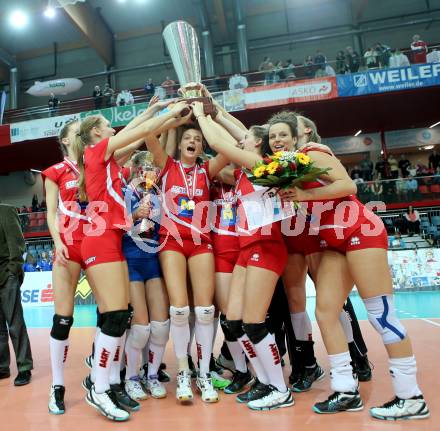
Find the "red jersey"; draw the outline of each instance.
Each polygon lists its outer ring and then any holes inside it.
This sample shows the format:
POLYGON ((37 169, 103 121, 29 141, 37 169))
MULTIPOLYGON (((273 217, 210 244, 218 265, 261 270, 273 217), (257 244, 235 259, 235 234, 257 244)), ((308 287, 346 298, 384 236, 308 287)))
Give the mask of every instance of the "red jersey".
POLYGON ((42 172, 43 183, 47 177, 59 187, 58 206, 58 228, 64 243, 70 243, 69 239, 75 241, 81 241, 84 235, 83 226, 88 220, 85 214, 85 205, 79 203, 78 194, 78 182, 79 172, 76 163, 65 157, 63 162, 51 166, 42 172))
POLYGON ((255 185, 251 183, 245 173, 242 169, 237 169, 233 172, 236 179, 235 191, 238 201, 238 210, 237 231, 239 234, 240 247, 243 248, 253 243, 261 241, 278 241, 283 242, 280 223, 276 222, 269 226, 264 226, 249 232, 245 211, 240 203, 240 197, 247 195, 256 191, 255 185))
POLYGON ((427 52, 428 50, 426 42, 422 41, 417 41, 419 42, 412 42, 411 46, 413 61, 411 61, 415 64, 426 63, 427 59, 427 52))
POLYGON ((199 165, 188 167, 168 156, 168 158, 160 176, 162 207, 162 218, 159 233, 162 237, 172 233, 171 225, 176 229, 182 238, 193 238, 193 235, 197 235, 205 239, 210 241, 210 231, 211 229, 209 221, 210 194, 209 161, 199 165))
POLYGON ((85 175, 86 190, 89 201, 89 214, 92 224, 96 226, 97 231, 112 229, 123 229, 128 230, 131 224, 130 217, 128 217, 123 193, 122 192, 122 172, 112 155, 106 162, 105 155, 109 141, 109 137, 92 146, 87 146, 84 153, 85 175))

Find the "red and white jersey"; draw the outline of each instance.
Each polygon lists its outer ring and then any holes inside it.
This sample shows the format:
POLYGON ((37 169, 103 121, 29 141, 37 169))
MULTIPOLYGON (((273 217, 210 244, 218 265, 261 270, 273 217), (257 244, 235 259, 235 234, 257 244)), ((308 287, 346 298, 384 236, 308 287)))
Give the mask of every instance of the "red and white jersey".
POLYGON ((419 42, 413 42, 411 45, 413 60, 412 62, 417 64, 422 63, 426 63, 427 59, 427 54, 428 48, 426 42, 422 41, 417 41, 419 42))
POLYGON ((262 241, 278 241, 283 242, 283 237, 282 239, 280 222, 273 223, 272 225, 263 227, 252 231, 249 231, 245 212, 241 204, 240 197, 252 193, 256 190, 253 184, 249 180, 245 173, 242 169, 235 169, 234 174, 236 181, 235 192, 237 196, 238 204, 238 210, 237 231, 239 235, 240 247, 243 248, 255 242, 262 241))
POLYGON ((79 172, 76 163, 65 157, 63 161, 57 164, 51 166, 42 172, 43 183, 47 177, 57 185, 59 190, 58 203, 58 226, 61 237, 69 236, 73 241, 81 241, 84 235, 83 226, 88 220, 85 214, 85 209, 86 203, 81 205, 78 198, 78 184, 79 172))
POLYGON ((201 165, 187 166, 169 156, 160 175, 161 196, 162 204, 162 219, 159 234, 162 235, 173 234, 169 227, 174 225, 178 232, 182 238, 191 238, 195 235, 201 236, 206 240, 210 240, 210 231, 211 229, 209 220, 210 194, 209 161, 205 162, 201 165))
MULTIPOLYGON (((379 217, 366 207, 354 196, 354 195, 350 195, 342 198, 332 199, 322 199, 319 201, 312 201, 304 202, 303 206, 307 208, 307 217, 309 220, 311 230, 319 231, 319 237, 328 242, 329 245, 336 245, 347 240, 353 232, 363 225, 371 225, 371 222, 378 227, 384 225, 379 217)), ((327 184, 321 180, 304 184, 303 189, 309 189, 322 187, 327 184)), ((323 150, 314 148, 306 148, 300 151, 306 154, 310 151, 320 151, 333 157, 335 156, 323 150)))
POLYGON ((86 191, 89 201, 88 214, 91 218, 92 224, 96 226, 96 230, 121 229, 128 230, 132 224, 127 212, 124 197, 122 190, 122 173, 121 169, 112 155, 106 162, 105 156, 109 140, 109 137, 92 146, 87 146, 84 153, 85 177, 86 191))

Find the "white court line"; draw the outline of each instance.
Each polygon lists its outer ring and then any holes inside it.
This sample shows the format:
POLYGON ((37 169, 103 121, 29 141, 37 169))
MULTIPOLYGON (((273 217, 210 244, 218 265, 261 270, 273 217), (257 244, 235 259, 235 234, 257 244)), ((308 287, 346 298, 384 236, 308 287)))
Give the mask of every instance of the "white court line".
POLYGON ((440 327, 440 323, 432 321, 432 320, 424 318, 419 319, 423 321, 424 321, 433 325, 440 327))
POLYGON ((396 310, 399 312, 403 314, 406 314, 410 316, 415 319, 421 320, 425 322, 433 325, 436 326, 440 327, 440 323, 435 322, 427 318, 423 318, 419 317, 418 316, 408 312, 401 310, 396 310))

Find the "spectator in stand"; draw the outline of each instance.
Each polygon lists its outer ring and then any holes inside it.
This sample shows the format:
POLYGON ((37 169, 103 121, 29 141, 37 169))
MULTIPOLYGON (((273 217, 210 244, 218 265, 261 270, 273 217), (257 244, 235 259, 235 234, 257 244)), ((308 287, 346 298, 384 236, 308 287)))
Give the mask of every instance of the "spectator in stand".
POLYGON ((440 62, 440 52, 436 49, 438 48, 434 48, 431 52, 427 54, 427 62, 430 63, 436 63, 440 62))
POLYGON ((405 202, 406 200, 407 202, 407 185, 405 179, 402 178, 399 174, 398 179, 396 182, 396 190, 398 197, 399 201, 405 202))
POLYGON ((393 154, 390 154, 388 158, 388 162, 390 166, 390 171, 392 180, 393 179, 397 179, 399 175, 399 167, 397 159, 395 158, 393 154))
POLYGON ((376 164, 375 169, 378 174, 380 174, 382 179, 389 179, 391 176, 390 167, 389 163, 386 158, 382 155, 379 158, 378 162, 376 164))
POLYGON ((274 67, 269 57, 264 57, 263 61, 259 66, 258 70, 265 73, 264 78, 264 85, 269 84, 273 82, 273 71, 274 67))
POLYGON ((285 78, 284 66, 282 61, 280 59, 276 64, 274 68, 274 82, 279 82, 284 80, 285 78))
POLYGON ((410 66, 409 58, 398 49, 392 49, 391 52, 391 56, 389 60, 389 67, 392 68, 401 67, 405 67, 410 66))
POLYGON ((35 194, 34 193, 32 200, 32 212, 38 212, 39 208, 39 204, 37 195, 35 194))
POLYGON ((392 248, 400 248, 404 249, 406 247, 406 243, 405 242, 402 238, 400 232, 396 232, 395 235, 390 237, 390 244, 392 248))
POLYGON ((364 182, 363 178, 361 178, 359 173, 356 172, 354 175, 353 177, 352 175, 353 182, 357 185, 363 184, 364 182))
POLYGON ((416 179, 410 175, 408 178, 406 186, 407 188, 408 200, 411 201, 415 200, 418 194, 418 183, 416 179))
POLYGON ((285 69, 286 79, 289 80, 296 78, 296 76, 294 72, 295 67, 291 59, 288 59, 286 65, 285 69))
POLYGON ((349 70, 346 62, 346 58, 343 50, 340 51, 339 50, 336 56, 336 74, 345 74, 349 70))
POLYGON ((144 91, 148 98, 154 97, 153 96, 155 92, 155 86, 151 78, 149 78, 147 82, 144 86, 144 91))
POLYGON ((114 98, 115 92, 110 86, 109 83, 106 83, 104 87, 103 93, 103 97, 104 107, 106 107, 107 108, 112 106, 114 102, 114 98))
POLYGON ((165 89, 166 94, 166 98, 171 98, 174 96, 175 92, 175 88, 176 82, 173 80, 168 76, 166 76, 166 78, 164 82, 162 82, 161 87, 165 89))
POLYGON ((413 206, 411 204, 408 208, 408 211, 404 214, 406 225, 408 232, 409 236, 412 236, 414 233, 419 234, 420 232, 420 216, 417 210, 414 210, 413 206))
POLYGON ((43 199, 39 206, 39 211, 46 211, 47 209, 46 201, 43 199))
POLYGON ((429 157, 429 169, 431 169, 435 172, 437 168, 440 164, 440 155, 437 151, 435 147, 429 157))
POLYGON ((50 97, 48 102, 49 116, 55 116, 58 110, 58 107, 60 103, 59 99, 56 97, 55 96, 53 92, 52 94, 51 92, 50 97))
POLYGON ((389 67, 389 61, 391 54, 391 48, 388 46, 384 44, 380 43, 376 43, 375 48, 375 49, 377 53, 377 58, 379 67, 384 68, 389 67))
POLYGON ((23 265, 23 270, 26 272, 37 272, 39 271, 39 267, 37 265, 37 260, 33 254, 29 252, 26 255, 25 262, 23 265))
POLYGON ((365 153, 364 158, 360 163, 360 165, 361 175, 365 182, 366 181, 370 181, 372 180, 373 172, 373 163, 370 158, 370 153, 365 153))
POLYGON ((129 90, 122 90, 118 95, 116 101, 116 105, 119 106, 129 105, 134 104, 134 98, 132 94, 129 90))
POLYGON ((232 90, 243 89, 248 87, 248 82, 246 77, 242 75, 238 74, 235 74, 229 78, 229 89, 232 90))
POLYGON ((373 195, 375 200, 383 200, 383 188, 381 180, 381 175, 382 174, 378 173, 377 178, 370 186, 370 190, 373 195))
POLYGON ((409 160, 406 158, 405 154, 401 154, 400 157, 400 159, 398 163, 398 166, 401 172, 401 176, 404 178, 405 178, 409 175, 408 168, 409 168, 411 164, 409 160))
POLYGON ((95 85, 92 95, 92 96, 94 99, 95 105, 95 109, 102 109, 103 97, 102 91, 99 85, 95 85))
POLYGON ((40 268, 40 271, 52 271, 52 262, 49 258, 48 252, 44 251, 41 253, 41 257, 38 261, 36 266, 40 268))
POLYGON ((21 213, 28 213, 28 209, 24 204, 21 208, 20 214, 21 213))
POLYGON ((372 47, 370 47, 364 54, 364 58, 365 64, 369 69, 378 67, 378 63, 377 58, 378 55, 376 50, 372 47))
POLYGON ((306 78, 314 78, 316 69, 314 64, 312 56, 308 56, 305 58, 304 67, 304 74, 306 78))
POLYGON ((356 176, 361 177, 362 172, 361 171, 358 165, 355 165, 352 170, 350 176, 353 180, 355 177, 356 176))
POLYGON ((316 66, 316 70, 320 70, 319 69, 325 70, 325 66, 327 62, 327 58, 326 57, 320 49, 319 48, 316 52, 316 54, 313 60, 313 62, 316 66))
POLYGON ((408 176, 415 177, 417 174, 417 167, 411 164, 410 164, 407 169, 408 171, 408 176))
POLYGON ((437 166, 436 170, 435 171, 433 181, 432 179, 433 184, 440 185, 440 166, 437 166))
POLYGON ((413 42, 411 43, 412 59, 412 63, 415 64, 426 63, 427 59, 427 55, 428 49, 427 44, 423 41, 421 40, 420 35, 417 34, 413 36, 413 42))
POLYGON ((350 45, 346 49, 346 57, 348 68, 349 69, 350 73, 354 73, 358 72, 360 65, 360 58, 359 54, 355 51, 353 49, 350 45))

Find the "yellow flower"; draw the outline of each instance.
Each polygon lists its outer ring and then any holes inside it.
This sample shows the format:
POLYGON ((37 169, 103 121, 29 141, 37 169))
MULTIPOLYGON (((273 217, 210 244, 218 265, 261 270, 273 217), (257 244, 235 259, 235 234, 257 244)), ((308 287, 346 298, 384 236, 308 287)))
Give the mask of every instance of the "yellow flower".
POLYGON ((272 175, 275 173, 279 165, 280 164, 276 161, 272 161, 267 167, 267 172, 272 175))
POLYGON ((296 156, 298 162, 303 165, 307 165, 309 164, 311 160, 310 157, 302 153, 298 153, 296 156))
POLYGON ((281 158, 284 152, 283 151, 279 151, 275 153, 274 152, 273 158, 277 159, 281 158))
POLYGON ((267 167, 263 165, 258 167, 253 170, 253 173, 256 178, 260 178, 265 172, 266 168, 267 167))

